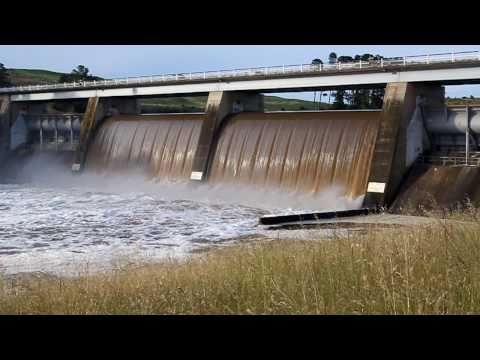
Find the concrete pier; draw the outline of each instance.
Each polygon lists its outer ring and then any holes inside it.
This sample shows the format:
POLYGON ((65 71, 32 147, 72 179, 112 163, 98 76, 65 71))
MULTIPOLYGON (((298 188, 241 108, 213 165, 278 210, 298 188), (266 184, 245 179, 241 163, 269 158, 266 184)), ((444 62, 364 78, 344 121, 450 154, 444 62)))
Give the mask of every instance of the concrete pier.
POLYGON ((222 123, 228 115, 240 112, 256 111, 263 112, 264 106, 263 95, 254 93, 224 92, 215 92, 209 93, 206 108, 206 118, 203 123, 192 167, 191 180, 200 181, 206 180, 208 176, 209 163, 213 154, 217 135, 222 123))
POLYGON ((0 164, 4 160, 6 156, 9 149, 10 137, 10 112, 11 104, 9 96, 0 96, 0 164))
POLYGON ((382 207, 390 205, 394 198, 402 181, 413 161, 415 156, 415 148, 418 154, 423 149, 423 145, 426 134, 423 124, 416 129, 410 126, 414 121, 423 121, 425 111, 443 106, 444 100, 444 88, 438 85, 429 85, 406 83, 388 83, 385 92, 381 121, 375 147, 368 183, 367 191, 364 202, 364 207, 382 207), (419 136, 412 137, 412 131, 420 131, 419 136))
POLYGON ((87 106, 81 125, 79 144, 75 153, 74 162, 72 166, 72 171, 81 171, 83 168, 89 144, 94 135, 96 130, 105 118, 111 116, 122 114, 140 114, 140 107, 139 102, 136 98, 127 99, 105 98, 101 99, 97 97, 91 97, 88 101, 87 106))

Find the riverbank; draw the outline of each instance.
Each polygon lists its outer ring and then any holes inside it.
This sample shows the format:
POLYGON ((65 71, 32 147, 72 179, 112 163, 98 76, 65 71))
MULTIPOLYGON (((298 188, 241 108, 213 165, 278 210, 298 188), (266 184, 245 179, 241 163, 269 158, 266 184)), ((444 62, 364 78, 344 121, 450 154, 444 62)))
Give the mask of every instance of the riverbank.
MULTIPOLYGON (((167 260, 160 263, 138 266, 126 265, 108 272, 69 278, 46 276, 26 276, 22 278, 1 278, 0 313, 5 314, 471 314, 480 312, 480 225, 471 214, 468 227, 462 222, 446 222, 440 219, 431 224, 418 227, 379 228, 371 225, 364 231, 344 234, 319 241, 270 239, 210 251, 184 260, 167 260)), ((455 217, 465 220, 465 215, 455 217)))

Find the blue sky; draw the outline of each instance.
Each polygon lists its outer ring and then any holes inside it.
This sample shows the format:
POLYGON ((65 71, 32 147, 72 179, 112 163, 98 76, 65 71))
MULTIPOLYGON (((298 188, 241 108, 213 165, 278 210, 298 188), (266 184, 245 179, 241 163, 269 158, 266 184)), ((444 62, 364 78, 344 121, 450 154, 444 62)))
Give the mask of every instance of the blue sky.
MULTIPOLYGON (((281 45, 269 46, 261 45, 214 45, 178 45, 127 45, 123 46, 101 45, 67 45, 0 45, 0 62, 9 68, 44 69, 62 72, 68 72, 79 64, 86 64, 92 74, 108 78, 128 76, 155 75, 155 74, 213 70, 291 64, 309 63, 313 58, 327 59, 330 52, 334 51, 339 55, 354 55, 360 53, 371 53, 386 56, 398 56, 459 51, 480 50, 480 45, 384 45, 281 45)), ((480 86, 447 87, 447 96, 480 95, 480 86)), ((300 94, 290 93, 281 96, 313 99, 313 94, 300 94)))

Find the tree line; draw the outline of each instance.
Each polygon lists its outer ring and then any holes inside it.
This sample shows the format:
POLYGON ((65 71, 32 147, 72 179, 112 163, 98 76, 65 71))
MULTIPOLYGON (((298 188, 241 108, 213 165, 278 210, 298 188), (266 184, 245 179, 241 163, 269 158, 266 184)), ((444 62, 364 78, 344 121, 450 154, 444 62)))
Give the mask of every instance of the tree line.
MULTIPOLYGON (((362 109, 379 108, 383 105, 384 88, 376 88, 372 89, 340 89, 333 92, 334 99, 332 105, 332 109, 340 109, 357 108, 362 109)), ((352 57, 345 55, 339 56, 334 52, 330 52, 328 60, 328 64, 345 63, 357 62, 361 60, 366 62, 379 61, 385 57, 379 55, 375 55, 367 53, 363 54, 358 54, 352 57)), ((311 63, 313 65, 319 65, 324 64, 322 60, 318 58, 314 58, 311 63)))
POLYGON ((89 70, 86 66, 82 65, 78 65, 76 68, 71 71, 71 73, 62 75, 59 80, 58 83, 73 82, 89 81, 98 80, 103 80, 103 78, 96 76, 91 75, 89 70))

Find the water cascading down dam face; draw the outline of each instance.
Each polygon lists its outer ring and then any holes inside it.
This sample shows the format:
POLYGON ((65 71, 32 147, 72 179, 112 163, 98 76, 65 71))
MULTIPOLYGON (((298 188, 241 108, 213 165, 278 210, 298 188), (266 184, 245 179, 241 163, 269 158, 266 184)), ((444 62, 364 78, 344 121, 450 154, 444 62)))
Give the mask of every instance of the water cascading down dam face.
MULTIPOLYGON (((333 188, 337 189, 335 196, 341 196, 351 200, 360 199, 365 192, 380 118, 380 111, 325 111, 327 112, 240 113, 227 118, 216 139, 207 184, 203 184, 221 193, 223 188, 238 190, 250 190, 254 192, 269 192, 274 196, 289 195, 288 199, 299 199, 299 207, 306 201, 316 208, 334 209, 336 204, 321 204, 323 194, 333 188)), ((188 183, 204 114, 164 114, 162 115, 118 116, 107 119, 99 129, 88 151, 86 171, 111 174, 140 170, 150 180, 188 183)), ((353 205, 343 205, 343 209, 349 206, 359 207, 362 203, 358 201, 353 205)))
POLYGON ((342 188, 344 197, 356 198, 364 194, 367 184, 367 180, 378 128, 380 112, 344 111, 338 112, 272 113, 244 113, 233 116, 222 131, 211 168, 210 183, 229 183, 252 186, 256 188, 277 189, 290 192, 316 195, 334 186, 342 188))
POLYGON ((124 172, 135 168, 145 172, 147 178, 157 180, 186 181, 189 177, 204 115, 190 114, 171 114, 167 115, 129 116, 117 116, 106 120, 97 133, 93 142, 89 147, 85 170, 100 173, 124 172))

